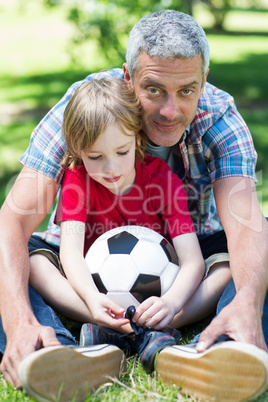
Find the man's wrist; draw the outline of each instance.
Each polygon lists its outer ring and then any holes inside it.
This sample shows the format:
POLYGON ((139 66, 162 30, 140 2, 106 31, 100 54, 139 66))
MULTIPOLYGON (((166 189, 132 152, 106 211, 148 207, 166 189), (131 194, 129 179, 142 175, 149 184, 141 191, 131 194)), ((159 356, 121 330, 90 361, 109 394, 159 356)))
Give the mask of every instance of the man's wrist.
POLYGON ((14 331, 14 327, 16 330, 20 327, 32 325, 36 325, 39 323, 38 322, 32 310, 30 305, 24 303, 23 308, 21 304, 20 307, 17 306, 13 308, 9 308, 8 311, 6 309, 1 316, 2 321, 3 329, 6 335, 7 336, 14 331))
POLYGON ((265 289, 261 289, 254 286, 246 285, 244 285, 238 289, 236 294, 236 298, 240 300, 241 306, 245 305, 245 308, 254 309, 257 313, 258 311, 262 313, 264 302, 266 295, 266 291, 265 289))

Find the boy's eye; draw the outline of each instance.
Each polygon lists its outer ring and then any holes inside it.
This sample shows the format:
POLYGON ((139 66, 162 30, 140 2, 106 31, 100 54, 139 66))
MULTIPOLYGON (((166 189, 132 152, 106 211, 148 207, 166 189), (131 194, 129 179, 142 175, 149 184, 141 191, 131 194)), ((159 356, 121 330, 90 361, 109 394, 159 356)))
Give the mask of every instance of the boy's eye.
POLYGON ((101 155, 99 155, 94 157, 92 156, 88 156, 88 159, 93 161, 96 160, 100 159, 101 157, 101 155))
POLYGON ((118 155, 123 156, 128 154, 129 150, 122 152, 118 152, 118 155))

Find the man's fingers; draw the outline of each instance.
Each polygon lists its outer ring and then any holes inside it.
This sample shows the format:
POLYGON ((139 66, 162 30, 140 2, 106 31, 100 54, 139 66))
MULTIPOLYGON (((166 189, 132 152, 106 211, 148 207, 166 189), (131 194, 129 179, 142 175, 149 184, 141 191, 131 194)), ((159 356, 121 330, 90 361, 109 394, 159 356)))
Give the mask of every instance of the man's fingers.
POLYGON ((18 375, 18 370, 21 360, 22 360, 20 355, 21 351, 16 347, 14 348, 10 347, 10 343, 7 343, 6 349, 1 362, 0 369, 3 375, 5 380, 11 384, 13 386, 20 389, 21 388, 21 384, 18 375))
POLYGON ((24 327, 24 332, 18 330, 14 336, 7 344, 5 352, 2 359, 0 368, 3 375, 6 381, 17 388, 21 388, 21 384, 18 375, 18 371, 21 361, 33 352, 43 347, 50 346, 57 346, 61 343, 57 340, 55 332, 51 327, 44 327, 40 325, 32 325, 24 327))
POLYGON ((58 340, 55 333, 54 329, 50 327, 42 327, 41 331, 40 332, 40 343, 41 343, 43 347, 58 346, 62 345, 61 344, 58 340))
POLYGON ((226 306, 219 313, 202 333, 196 348, 197 352, 202 352, 212 345, 221 335, 225 335, 236 341, 252 344, 266 351, 267 349, 262 328, 262 317, 251 304, 247 304, 242 293, 237 293, 233 300, 226 306), (244 310, 247 312, 243 314, 244 310))
POLYGON ((1 364, 0 368, 5 380, 11 384, 13 386, 17 388, 21 388, 21 384, 17 374, 17 368, 15 363, 11 364, 9 360, 3 358, 1 364))
POLYGON ((217 327, 215 328, 211 327, 212 324, 210 324, 201 334, 200 339, 196 346, 196 350, 199 352, 203 352, 208 348, 215 343, 219 336, 223 334, 221 333, 224 331, 218 329, 217 327))
POLYGON ((227 319, 229 314, 226 315, 224 309, 219 315, 215 317, 209 325, 202 331, 199 342, 197 343, 196 350, 201 353, 214 344, 221 335, 225 335, 229 337, 233 338, 232 333, 233 335, 235 328, 232 326, 233 322, 227 319))

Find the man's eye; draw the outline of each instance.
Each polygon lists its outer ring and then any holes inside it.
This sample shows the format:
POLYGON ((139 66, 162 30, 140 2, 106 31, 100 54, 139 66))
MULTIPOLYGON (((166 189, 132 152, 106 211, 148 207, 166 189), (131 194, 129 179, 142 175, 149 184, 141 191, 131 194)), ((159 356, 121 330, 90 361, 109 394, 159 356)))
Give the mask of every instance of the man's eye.
POLYGON ((159 94, 159 89, 153 87, 149 87, 148 90, 151 94, 159 94))
POLYGON ((189 89, 185 89, 182 91, 183 95, 190 95, 193 91, 189 89))

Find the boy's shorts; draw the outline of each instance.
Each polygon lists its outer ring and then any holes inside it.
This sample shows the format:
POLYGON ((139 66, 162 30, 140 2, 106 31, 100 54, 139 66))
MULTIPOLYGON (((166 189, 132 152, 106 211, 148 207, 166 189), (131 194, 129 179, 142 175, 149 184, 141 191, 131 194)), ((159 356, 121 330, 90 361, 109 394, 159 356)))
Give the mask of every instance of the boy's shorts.
POLYGON ((205 273, 204 278, 206 278, 210 270, 213 265, 218 263, 229 262, 229 255, 227 245, 227 239, 224 231, 222 230, 213 234, 197 236, 198 238, 205 263, 206 269, 205 273))
MULTIPOLYGON (((226 236, 224 231, 220 231, 211 235, 207 235, 199 236, 199 241, 204 260, 205 260, 205 274, 203 279, 206 278, 210 270, 213 265, 218 263, 229 262, 229 256, 227 248, 227 241, 226 236)), ((64 271, 60 262, 59 253, 59 247, 51 245, 36 235, 32 235, 29 241, 28 246, 30 256, 36 254, 41 254, 47 257, 53 265, 57 267, 63 276, 66 277, 64 271)))
POLYGON ((59 253, 59 247, 50 244, 45 241, 38 236, 34 235, 32 235, 28 243, 29 256, 35 255, 36 254, 43 255, 48 258, 48 259, 61 273, 64 277, 66 277, 63 269, 60 262, 59 253))

